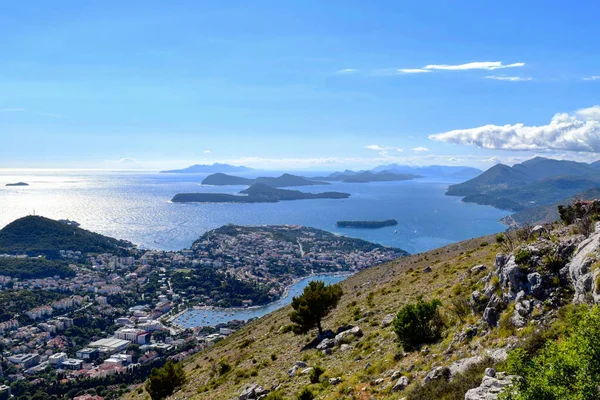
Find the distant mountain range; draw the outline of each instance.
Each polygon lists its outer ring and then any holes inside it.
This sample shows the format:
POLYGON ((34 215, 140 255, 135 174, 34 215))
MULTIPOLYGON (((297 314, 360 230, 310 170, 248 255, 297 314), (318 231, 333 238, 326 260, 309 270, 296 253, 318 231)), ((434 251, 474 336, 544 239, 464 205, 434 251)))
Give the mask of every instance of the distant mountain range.
POLYGON ((226 173, 243 172, 252 171, 252 168, 247 167, 243 166, 236 166, 228 164, 215 163, 211 165, 202 165, 198 164, 182 169, 159 171, 162 173, 226 173))
POLYGON ((315 177, 314 179, 325 181, 338 181, 350 183, 364 183, 380 181, 400 181, 417 179, 423 177, 419 175, 399 173, 385 170, 381 171, 357 171, 347 170, 342 172, 335 172, 329 175, 321 177, 315 177))
POLYGON ((325 185, 329 185, 330 183, 322 181, 313 180, 300 176, 285 173, 278 177, 259 177, 254 179, 235 176, 222 173, 216 173, 208 176, 202 181, 202 184, 207 185, 223 186, 230 185, 251 185, 255 183, 262 183, 274 187, 304 186, 325 185))
POLYGON ((476 168, 465 166, 444 166, 440 165, 422 166, 413 166, 394 164, 389 164, 376 167, 371 170, 373 172, 377 172, 386 171, 395 173, 419 175, 425 177, 458 177, 466 179, 474 177, 482 173, 482 170, 476 168))
POLYGON ((551 205, 565 200, 572 196, 590 189, 600 187, 600 162, 590 164, 572 161, 547 159, 542 157, 537 157, 511 167, 503 164, 497 164, 478 176, 465 182, 450 186, 446 194, 454 196, 463 196, 463 201, 492 206, 511 211, 519 211, 542 205, 551 205))

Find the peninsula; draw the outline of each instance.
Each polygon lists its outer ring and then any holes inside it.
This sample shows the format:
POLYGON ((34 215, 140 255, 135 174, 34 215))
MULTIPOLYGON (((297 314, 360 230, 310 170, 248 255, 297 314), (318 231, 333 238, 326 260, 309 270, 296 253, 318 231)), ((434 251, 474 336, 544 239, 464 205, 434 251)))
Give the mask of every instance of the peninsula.
POLYGON ((263 183, 255 183, 248 188, 240 192, 241 195, 237 195, 218 193, 183 193, 177 194, 173 197, 172 202, 181 203, 193 202, 208 203, 272 203, 284 200, 326 199, 344 199, 350 197, 351 194, 340 192, 307 193, 296 190, 292 190, 278 189, 263 183))
POLYGON ((398 224, 397 220, 393 219, 387 219, 389 220, 377 221, 337 221, 336 226, 343 228, 359 228, 374 229, 397 225, 398 224))
POLYGON ((8 183, 4 186, 29 186, 29 184, 24 182, 19 182, 15 183, 8 183))

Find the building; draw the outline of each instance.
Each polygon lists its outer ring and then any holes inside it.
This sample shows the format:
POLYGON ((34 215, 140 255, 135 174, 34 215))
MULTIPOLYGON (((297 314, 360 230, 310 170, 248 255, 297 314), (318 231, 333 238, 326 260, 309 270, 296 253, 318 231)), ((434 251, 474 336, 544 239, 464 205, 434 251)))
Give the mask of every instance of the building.
POLYGON ((94 360, 98 358, 100 354, 99 350, 96 348, 89 348, 89 347, 77 351, 76 353, 76 357, 80 359, 82 359, 86 361, 90 361, 94 360))
POLYGON ((0 400, 8 400, 10 397, 11 399, 11 390, 10 386, 4 385, 0 385, 0 400))
POLYGON ((8 360, 22 368, 29 368, 34 366, 38 364, 40 360, 40 355, 33 353, 28 354, 19 354, 8 357, 8 360))
POLYGON ((84 361, 80 359, 74 359, 70 358, 65 360, 61 363, 61 367, 66 369, 77 370, 81 369, 84 361))
POLYGON ((143 330, 146 331, 152 332, 163 328, 162 324, 157 320, 149 320, 138 323, 138 328, 143 330))
POLYGON ((146 344, 148 340, 149 333, 145 330, 133 328, 121 328, 114 333, 114 337, 118 339, 126 340, 132 343, 137 344, 146 344))
POLYGON ((102 339, 92 342, 87 346, 90 348, 96 348, 102 354, 113 354, 121 351, 127 348, 130 344, 129 340, 124 340, 116 338, 105 338, 107 339, 102 339))
POLYGON ((67 354, 63 352, 59 353, 57 353, 50 356, 49 355, 48 361, 51 365, 55 366, 59 365, 64 361, 67 359, 67 354))

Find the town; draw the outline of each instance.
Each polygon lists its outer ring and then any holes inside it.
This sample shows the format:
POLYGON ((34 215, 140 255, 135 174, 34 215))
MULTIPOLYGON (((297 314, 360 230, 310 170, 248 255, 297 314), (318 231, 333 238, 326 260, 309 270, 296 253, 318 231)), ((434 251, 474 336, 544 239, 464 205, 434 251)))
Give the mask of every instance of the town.
MULTIPOLYGON (((143 250, 132 247, 126 256, 109 253, 95 254, 74 250, 57 249, 61 260, 67 263, 75 275, 62 277, 58 275, 29 279, 0 275, 0 299, 5 306, 0 317, 1 383, 0 400, 12 394, 33 393, 40 387, 50 394, 91 396, 82 381, 96 382, 89 387, 107 387, 100 393, 95 391, 96 398, 112 398, 142 382, 153 367, 162 365, 167 359, 182 359, 222 339, 244 325, 245 321, 232 321, 225 324, 184 329, 173 322, 176 316, 193 306, 243 307, 264 304, 279 298, 288 286, 296 280, 314 273, 349 273, 405 255, 402 250, 389 248, 356 239, 341 237, 319 230, 295 226, 257 227, 241 227, 229 225, 205 234, 188 249, 177 251, 143 250), (247 286, 228 294, 223 282, 247 286), (219 283, 213 287, 211 281, 219 283)), ((0 254, 0 262, 16 258, 28 258, 24 255, 0 254)))

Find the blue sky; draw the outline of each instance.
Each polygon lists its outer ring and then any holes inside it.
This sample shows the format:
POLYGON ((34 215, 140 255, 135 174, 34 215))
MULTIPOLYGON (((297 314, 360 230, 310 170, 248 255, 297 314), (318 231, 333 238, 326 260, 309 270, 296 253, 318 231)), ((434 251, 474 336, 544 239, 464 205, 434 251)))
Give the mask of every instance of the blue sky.
POLYGON ((119 1, 107 0, 100 2, 63 1, 49 2, 5 2, 0 7, 0 167, 162 168, 217 161, 280 169, 368 167, 388 162, 488 166, 500 161, 511 163, 539 154, 582 160, 600 159, 600 106, 600 60, 597 50, 599 3, 594 1, 563 2, 553 1, 439 1, 417 2, 381 1, 119 1))

